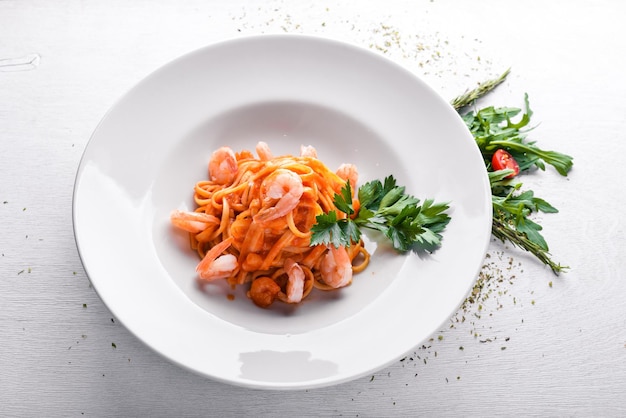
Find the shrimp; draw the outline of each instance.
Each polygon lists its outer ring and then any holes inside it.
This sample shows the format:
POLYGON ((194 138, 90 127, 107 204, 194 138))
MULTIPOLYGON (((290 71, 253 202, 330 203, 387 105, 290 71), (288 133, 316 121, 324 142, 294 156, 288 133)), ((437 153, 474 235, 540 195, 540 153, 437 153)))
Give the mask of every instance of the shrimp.
POLYGON ((214 246, 208 251, 203 259, 196 268, 200 278, 206 282, 209 282, 218 279, 231 277, 230 276, 238 266, 237 259, 234 255, 230 254, 219 255, 231 245, 233 238, 231 237, 214 246))
POLYGON ((268 161, 272 159, 272 154, 268 144, 266 142, 260 141, 259 141, 256 146, 256 151, 261 161, 268 161))
POLYGON ((235 178, 238 170, 238 166, 235 154, 231 148, 225 146, 220 148, 212 153, 209 163, 209 178, 216 183, 224 185, 232 182, 235 178))
POLYGON ((356 166, 352 164, 341 164, 339 168, 337 169, 336 174, 342 179, 349 182, 351 187, 353 191, 356 190, 356 185, 358 181, 358 171, 356 166))
POLYGON ((315 148, 313 146, 309 145, 307 146, 301 145, 301 151, 300 156, 305 157, 317 158, 317 152, 315 148))
POLYGON ((257 306, 264 308, 269 307, 274 301, 281 290, 280 286, 272 279, 266 276, 256 278, 252 283, 248 295, 257 306))
POLYGON ((286 215, 296 207, 304 191, 302 180, 299 175, 292 171, 285 169, 277 169, 266 177, 261 184, 261 190, 263 198, 263 208, 253 217, 253 221, 260 223, 268 222, 286 215), (270 205, 275 202, 274 206, 270 205))
POLYGON ((352 265, 347 251, 344 246, 337 247, 331 246, 329 250, 322 260, 320 268, 323 281, 328 285, 334 288, 344 287, 350 283, 352 279, 352 265))
POLYGON ((198 233, 208 228, 210 224, 219 224, 220 220, 215 216, 200 212, 189 212, 178 210, 174 210, 170 216, 171 223, 175 226, 188 232, 193 233, 198 233))
POLYGON ((286 289, 287 301, 289 303, 297 303, 301 302, 303 295, 305 276, 303 269, 291 258, 287 258, 284 263, 284 268, 288 278, 286 289))

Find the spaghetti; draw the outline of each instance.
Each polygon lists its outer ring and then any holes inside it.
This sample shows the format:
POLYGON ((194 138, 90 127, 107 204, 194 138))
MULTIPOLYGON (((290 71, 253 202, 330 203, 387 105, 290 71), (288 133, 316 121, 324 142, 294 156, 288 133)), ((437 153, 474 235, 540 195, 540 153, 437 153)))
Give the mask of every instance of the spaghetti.
POLYGON ((346 247, 310 246, 311 230, 317 215, 334 211, 340 216, 346 216, 333 205, 335 194, 339 193, 347 180, 354 186, 358 175, 355 166, 343 164, 337 172, 330 171, 318 158, 314 147, 302 147, 300 156, 286 155, 273 157, 268 145, 260 141, 256 148, 258 159, 250 151, 244 150, 236 153, 226 146, 213 152, 209 162, 209 179, 197 182, 194 188, 194 199, 197 206, 194 212, 174 211, 171 216, 172 224, 189 232, 191 245, 201 259, 196 269, 201 284, 225 278, 231 286, 250 284, 248 295, 257 306, 267 307, 277 300, 287 303, 300 303, 313 289, 332 290, 351 284, 353 274, 364 270, 369 262, 369 255, 361 241, 346 247))

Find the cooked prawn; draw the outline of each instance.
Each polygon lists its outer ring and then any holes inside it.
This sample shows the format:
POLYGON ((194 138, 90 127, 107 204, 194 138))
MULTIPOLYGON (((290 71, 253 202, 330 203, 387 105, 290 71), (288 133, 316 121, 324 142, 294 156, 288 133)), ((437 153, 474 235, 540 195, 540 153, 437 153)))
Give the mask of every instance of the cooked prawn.
POLYGON ((305 276, 303 269, 291 258, 287 258, 284 263, 284 268, 288 278, 286 289, 287 303, 297 303, 301 302, 303 296, 305 276))
POLYGON ((173 225, 190 233, 198 233, 205 230, 212 224, 220 224, 220 219, 212 215, 200 212, 190 212, 179 210, 175 210, 170 214, 170 219, 173 225))
POLYGON ((281 290, 280 286, 272 279, 266 276, 256 278, 252 283, 248 295, 257 306, 265 308, 269 307, 274 301, 281 290))
POLYGON ((196 269, 201 279, 205 281, 212 281, 218 279, 227 278, 231 276, 238 266, 237 259, 234 255, 230 254, 219 255, 230 246, 233 240, 232 237, 219 243, 211 248, 206 254, 202 260, 198 265, 196 269))
POLYGON ((353 191, 356 190, 356 185, 358 181, 358 172, 357 167, 353 164, 347 164, 345 163, 340 165, 336 172, 337 175, 344 180, 349 181, 351 187, 353 191))
POLYGON ((259 141, 256 146, 256 151, 261 161, 268 161, 272 159, 273 157, 270 149, 268 144, 262 141, 259 141))
POLYGON ((300 154, 302 157, 306 157, 317 158, 317 152, 315 148, 313 146, 309 145, 307 146, 301 145, 301 150, 300 154))
POLYGON ((341 246, 337 248, 333 246, 330 246, 329 250, 322 260, 320 268, 322 280, 328 285, 334 288, 338 288, 346 286, 351 282, 353 273, 351 261, 345 247, 341 246))
POLYGON ((254 222, 264 223, 284 216, 296 207, 304 191, 301 177, 293 171, 282 169, 277 169, 264 179, 261 185, 261 191, 263 198, 263 207, 253 218, 254 222))
POLYGON ((235 178, 238 170, 238 166, 235 154, 231 148, 223 146, 212 153, 209 163, 209 178, 216 183, 224 185, 232 182, 235 178))

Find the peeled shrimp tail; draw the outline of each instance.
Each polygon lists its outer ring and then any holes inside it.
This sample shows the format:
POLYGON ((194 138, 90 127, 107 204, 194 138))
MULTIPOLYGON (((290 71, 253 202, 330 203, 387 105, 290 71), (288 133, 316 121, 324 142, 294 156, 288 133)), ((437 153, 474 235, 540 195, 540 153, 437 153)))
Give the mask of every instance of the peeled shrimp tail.
POLYGON ((264 206, 253 218, 254 221, 260 223, 268 222, 286 215, 297 206, 304 191, 302 180, 299 175, 289 170, 283 169, 277 169, 264 180, 261 186, 265 196, 263 200, 265 204, 270 204, 275 201, 274 206, 264 206))
POLYGON ((286 290, 287 302, 290 303, 298 303, 302 300, 304 289, 305 275, 303 270, 293 259, 289 258, 284 261, 284 268, 288 278, 286 290))
POLYGON ((331 246, 325 256, 323 257, 320 268, 323 281, 328 285, 334 288, 338 288, 346 286, 351 282, 353 273, 351 261, 347 251, 343 246, 337 247, 331 246))
POLYGON ((256 146, 256 151, 258 156, 261 161, 268 161, 272 159, 273 157, 272 153, 269 146, 266 142, 260 141, 259 141, 256 146))
POLYGON ((196 270, 200 278, 205 281, 210 281, 230 277, 234 271, 238 266, 237 259, 234 255, 230 254, 219 255, 231 245, 233 238, 231 237, 215 245, 208 251, 203 259, 198 265, 196 270))
POLYGON ((220 220, 215 216, 199 212, 188 212, 180 210, 174 210, 170 216, 171 223, 178 228, 179 228, 191 233, 197 233, 205 230, 212 224, 219 224, 220 220))
POLYGON ((315 148, 313 146, 309 145, 307 146, 301 145, 300 151, 300 155, 303 157, 317 158, 317 152, 315 148))
POLYGON ((336 174, 345 181, 349 181, 351 187, 354 192, 356 189, 356 185, 358 181, 358 171, 356 166, 352 164, 344 163, 337 169, 336 174))
POLYGON ((238 165, 234 151, 228 147, 222 147, 213 152, 209 161, 209 178, 215 183, 224 185, 233 181, 237 175, 238 165))

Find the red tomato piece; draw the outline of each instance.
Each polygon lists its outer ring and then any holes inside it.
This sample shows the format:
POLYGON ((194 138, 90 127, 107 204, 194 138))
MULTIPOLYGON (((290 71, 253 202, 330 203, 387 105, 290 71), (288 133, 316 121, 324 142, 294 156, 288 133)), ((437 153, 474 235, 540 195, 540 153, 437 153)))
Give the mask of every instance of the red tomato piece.
POLYGON ((514 171, 505 178, 512 178, 519 174, 520 170, 519 166, 517 162, 510 153, 502 149, 498 149, 494 154, 492 160, 492 166, 494 170, 512 169, 514 171))

